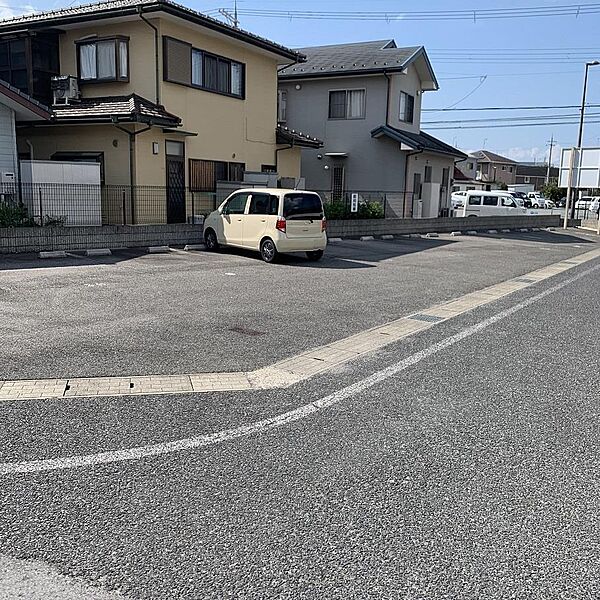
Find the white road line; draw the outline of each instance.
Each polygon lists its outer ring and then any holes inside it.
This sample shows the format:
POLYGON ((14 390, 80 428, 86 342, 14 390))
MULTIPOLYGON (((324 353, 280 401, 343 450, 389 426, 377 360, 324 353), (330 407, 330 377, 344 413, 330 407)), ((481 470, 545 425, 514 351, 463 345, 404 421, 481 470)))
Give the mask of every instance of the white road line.
POLYGON ((32 473, 93 466, 141 459, 209 446, 268 431, 302 419, 356 395, 398 374, 406 369, 520 311, 599 269, 600 264, 578 274, 546 290, 428 347, 368 377, 316 401, 309 403, 290 411, 246 425, 210 434, 205 434, 179 440, 93 454, 51 459, 9 463, 0 463, 0 475, 32 473))

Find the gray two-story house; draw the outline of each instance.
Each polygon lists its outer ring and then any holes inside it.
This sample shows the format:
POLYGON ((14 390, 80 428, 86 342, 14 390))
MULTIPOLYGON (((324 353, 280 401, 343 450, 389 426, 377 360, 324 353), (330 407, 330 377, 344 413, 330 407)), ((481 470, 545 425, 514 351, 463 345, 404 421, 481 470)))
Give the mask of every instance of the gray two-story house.
POLYGON ((307 62, 281 68, 279 74, 279 123, 295 131, 308 131, 326 142, 322 149, 302 149, 302 172, 307 188, 333 194, 334 199, 358 191, 366 200, 377 192, 386 194, 387 216, 410 217, 436 217, 447 212, 455 162, 467 158, 464 153, 422 131, 420 127, 423 93, 438 90, 438 84, 424 47, 398 48, 393 40, 301 48, 299 52, 307 56, 307 62))

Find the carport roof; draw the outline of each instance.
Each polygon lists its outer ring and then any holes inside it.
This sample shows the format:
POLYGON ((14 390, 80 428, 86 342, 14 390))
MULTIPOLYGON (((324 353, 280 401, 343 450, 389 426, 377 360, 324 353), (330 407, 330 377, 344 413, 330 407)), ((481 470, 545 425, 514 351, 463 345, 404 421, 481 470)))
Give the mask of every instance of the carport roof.
POLYGON ((467 155, 459 150, 432 136, 422 131, 416 133, 399 130, 388 125, 382 125, 370 131, 373 138, 386 137, 405 145, 410 149, 421 151, 454 156, 458 158, 466 159, 467 155))

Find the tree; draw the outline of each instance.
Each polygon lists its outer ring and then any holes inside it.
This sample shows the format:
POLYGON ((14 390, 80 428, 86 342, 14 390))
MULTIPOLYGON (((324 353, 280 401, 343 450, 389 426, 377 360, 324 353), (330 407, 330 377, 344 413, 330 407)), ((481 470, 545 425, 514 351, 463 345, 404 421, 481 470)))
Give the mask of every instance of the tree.
POLYGON ((544 184, 541 191, 544 197, 556 203, 560 201, 566 194, 566 190, 560 188, 554 183, 544 184))

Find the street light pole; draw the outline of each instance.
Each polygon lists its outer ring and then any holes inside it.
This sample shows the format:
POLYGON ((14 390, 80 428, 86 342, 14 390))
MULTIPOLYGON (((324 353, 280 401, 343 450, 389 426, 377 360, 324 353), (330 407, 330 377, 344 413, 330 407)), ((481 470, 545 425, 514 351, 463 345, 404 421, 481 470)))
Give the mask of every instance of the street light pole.
MULTIPOLYGON (((577 147, 580 155, 583 139, 583 132, 585 108, 589 67, 600 65, 600 61, 596 60, 596 61, 587 62, 585 66, 585 70, 580 116, 580 117, 577 147)), ((571 204, 571 218, 575 219, 575 201, 572 201, 571 204)), ((569 172, 569 181, 571 181, 572 175, 572 169, 569 172)), ((571 201, 570 195, 567 200, 571 201)))

